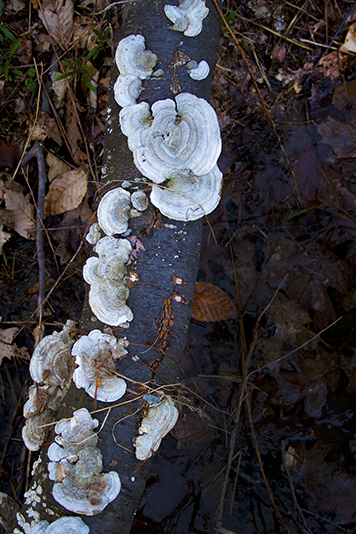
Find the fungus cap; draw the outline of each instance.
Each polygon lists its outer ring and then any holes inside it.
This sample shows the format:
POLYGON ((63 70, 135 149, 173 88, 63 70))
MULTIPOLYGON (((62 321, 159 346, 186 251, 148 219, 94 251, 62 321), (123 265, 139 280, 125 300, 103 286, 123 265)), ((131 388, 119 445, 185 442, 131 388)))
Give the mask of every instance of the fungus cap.
POLYGON ((157 62, 157 56, 150 51, 147 51, 145 47, 145 40, 143 36, 138 34, 139 35, 129 35, 120 41, 116 50, 115 57, 117 66, 121 75, 125 75, 129 74, 134 75, 142 80, 150 77, 153 69, 157 62))
POLYGON ((153 452, 157 451, 164 436, 170 432, 176 423, 178 418, 179 413, 172 399, 168 396, 162 395, 160 401, 154 403, 149 399, 149 408, 147 414, 143 419, 139 429, 139 435, 135 441, 136 453, 136 458, 143 461, 151 457, 153 452))
POLYGON ((203 19, 208 15, 209 11, 205 4, 205 0, 180 0, 179 6, 167 5, 164 6, 165 15, 174 23, 173 29, 177 31, 183 31, 184 35, 192 37, 196 36, 201 32, 203 19))
POLYGON ((168 99, 155 102, 152 106, 152 119, 149 112, 149 107, 147 103, 140 104, 123 108, 120 113, 120 123, 123 133, 128 136, 129 147, 133 152, 135 165, 143 175, 156 183, 161 183, 168 179, 176 172, 191 172, 199 176, 209 173, 215 165, 221 151, 221 141, 219 125, 215 111, 205 100, 189 93, 181 93, 175 97, 175 101, 168 99))
POLYGON ((92 419, 87 409, 83 408, 74 412, 73 417, 69 420, 61 420, 55 427, 56 436, 55 441, 48 449, 48 456, 50 460, 48 467, 50 479, 55 481, 52 492, 54 499, 62 506, 75 513, 91 516, 99 513, 119 494, 121 487, 120 479, 117 473, 113 471, 106 474, 102 474, 102 455, 96 444, 98 439, 93 430, 98 424, 98 420, 92 419))
POLYGON ((142 87, 142 83, 141 79, 136 76, 131 74, 125 75, 119 75, 113 87, 115 100, 119 105, 123 107, 136 104, 137 99, 141 93, 142 87))
POLYGON ((131 196, 131 202, 133 207, 138 211, 144 211, 147 209, 149 201, 147 195, 141 190, 139 190, 134 192, 131 196))
POLYGON ((88 526, 78 517, 69 516, 67 517, 62 517, 58 519, 54 522, 48 525, 43 534, 89 534, 90 530, 88 526))
POLYGON ((130 198, 130 193, 124 189, 119 187, 111 190, 104 194, 99 204, 97 212, 98 222, 100 227, 106 235, 111 236, 114 234, 120 234, 126 232, 128 225, 129 214, 131 205, 130 198))
POLYGON ((70 349, 74 342, 74 338, 70 336, 71 331, 71 327, 74 323, 71 321, 67 321, 67 324, 60 333, 55 332, 51 335, 45 336, 36 347, 31 358, 30 367, 30 373, 33 380, 38 383, 45 383, 49 385, 62 386, 63 382, 69 379, 71 374, 71 360, 70 349))
POLYGON ((86 241, 92 245, 94 245, 100 240, 101 236, 101 231, 100 227, 98 223, 94 223, 90 228, 88 233, 86 236, 86 241))
POLYGON ((25 425, 22 429, 22 438, 27 449, 31 451, 37 451, 42 445, 45 439, 48 429, 45 425, 52 422, 53 418, 53 414, 45 407, 42 413, 28 419, 27 420, 25 425))
POLYGON ((196 66, 194 64, 191 68, 187 63, 188 72, 189 76, 194 80, 195 80, 199 81, 204 79, 209 75, 210 69, 209 65, 205 60, 201 60, 196 66))
POLYGON ((208 174, 201 176, 196 176, 191 173, 177 173, 162 186, 158 185, 153 185, 150 198, 153 205, 157 207, 163 215, 171 219, 185 221, 189 221, 196 220, 212 212, 217 206, 220 200, 222 181, 222 174, 216 164, 208 174))
POLYGON ((82 336, 74 345, 72 349, 72 354, 75 358, 78 368, 74 371, 73 378, 77 388, 83 388, 91 397, 103 402, 113 402, 121 398, 126 393, 126 382, 115 374, 115 359, 123 356, 128 353, 125 348, 129 343, 125 340, 119 340, 114 336, 102 333, 100 330, 93 330, 86 336, 82 336), (98 378, 101 381, 97 387, 98 378))
POLYGON ((127 271, 125 265, 129 258, 132 248, 130 242, 125 239, 118 239, 108 236, 101 239, 94 247, 94 251, 98 253, 99 257, 92 257, 88 259, 83 269, 83 276, 86 282, 90 284, 89 299, 89 303, 92 310, 98 319, 105 324, 112 326, 116 326, 121 325, 133 319, 133 315, 131 309, 126 305, 126 301, 129 295, 129 289, 126 285, 125 276, 127 271))

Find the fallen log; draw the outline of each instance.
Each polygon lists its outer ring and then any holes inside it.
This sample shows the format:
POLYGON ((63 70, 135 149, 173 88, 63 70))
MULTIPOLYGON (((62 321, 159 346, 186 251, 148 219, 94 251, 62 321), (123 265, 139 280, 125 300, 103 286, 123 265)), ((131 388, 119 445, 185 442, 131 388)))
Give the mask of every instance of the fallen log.
MULTIPOLYGON (((144 412, 143 394, 157 390, 174 396, 179 407, 180 356, 183 352, 195 286, 199 255, 202 220, 186 222, 167 219, 151 203, 144 214, 130 220, 131 237, 135 255, 129 268, 135 280, 140 280, 132 285, 127 303, 135 316, 127 329, 117 327, 112 330, 118 338, 126 337, 129 342, 128 354, 117 362, 117 372, 128 380, 126 396, 111 405, 92 398, 72 384, 56 415, 56 421, 72 417, 74 411, 84 407, 99 421, 98 445, 103 457, 103 472, 118 472, 121 482, 121 493, 100 513, 93 516, 81 516, 92 534, 119 532, 128 534, 144 487, 151 460, 143 462, 136 459, 133 441, 138 432, 138 423, 144 412)), ((216 59, 221 24, 213 4, 208 0, 209 15, 204 19, 202 33, 192 38, 169 28, 173 25, 164 14, 164 0, 141 0, 122 4, 112 15, 115 44, 128 35, 144 35, 147 50, 151 50, 158 58, 156 69, 162 69, 162 75, 145 80, 143 90, 138 102, 145 101, 151 105, 158 100, 175 97, 172 92, 186 92, 208 100, 212 74, 216 59), (187 63, 187 57, 198 62, 203 59, 210 64, 210 74, 205 80, 197 81, 192 79, 180 63, 187 63)), ((111 71, 111 83, 100 197, 109 190, 129 183, 131 192, 137 187, 149 193, 150 183, 140 173, 134 164, 132 152, 128 149, 127 140, 120 128, 118 118, 119 107, 114 100, 112 88, 118 76, 117 66, 113 63, 111 71)), ((52 498, 53 481, 48 479, 48 446, 44 446, 41 455, 34 468, 32 481, 16 532, 24 532, 32 522, 47 521, 51 524, 55 518, 72 515, 52 498)), ((86 297, 79 333, 86 334, 94 329, 103 330, 104 326, 94 315, 86 297)), ((48 442, 53 441, 53 424, 48 442)))

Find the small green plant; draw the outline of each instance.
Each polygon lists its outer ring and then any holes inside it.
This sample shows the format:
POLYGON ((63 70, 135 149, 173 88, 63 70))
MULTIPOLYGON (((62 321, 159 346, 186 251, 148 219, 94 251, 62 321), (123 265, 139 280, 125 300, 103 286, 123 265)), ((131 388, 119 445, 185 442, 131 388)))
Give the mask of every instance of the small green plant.
POLYGON ((27 73, 27 76, 25 80, 25 85, 28 89, 32 91, 35 90, 37 85, 35 79, 36 75, 36 71, 35 68, 31 67, 30 67, 27 73))
POLYGON ((99 30, 94 29, 92 30, 94 34, 95 34, 99 41, 99 44, 94 47, 91 51, 95 50, 93 57, 94 61, 99 54, 102 49, 105 53, 105 44, 108 37, 110 33, 110 28, 107 28, 102 35, 99 30))
MULTIPOLYGON (((230 27, 233 32, 236 28, 236 24, 234 24, 234 21, 237 14, 237 10, 233 10, 235 11, 230 11, 230 12, 225 14, 224 17, 226 21, 230 27)), ((228 31, 224 24, 223 27, 223 32, 224 32, 228 31)))
MULTIPOLYGON (((17 69, 11 69, 11 74, 10 71, 12 57, 14 53, 20 44, 23 38, 16 38, 10 30, 4 26, 0 26, 0 53, 3 59, 0 63, 0 77, 4 76, 6 81, 12 81, 12 74, 22 77, 23 73, 17 69), (6 46, 7 42, 11 43, 9 50, 2 48, 6 46)), ((1 17, 4 5, 3 2, 0 2, 0 15, 1 17)))
POLYGON ((91 54, 92 50, 91 50, 86 57, 82 66, 79 59, 76 55, 75 60, 75 65, 65 60, 61 60, 63 65, 70 69, 70 70, 56 78, 57 81, 65 79, 65 78, 77 75, 83 77, 85 83, 89 89, 95 93, 98 91, 96 89, 90 81, 92 76, 96 70, 93 66, 87 64, 92 55, 88 56, 91 54))
POLYGON ((107 28, 103 34, 98 30, 93 29, 92 31, 96 36, 99 41, 99 43, 92 48, 88 53, 85 58, 82 65, 77 55, 75 61, 75 65, 66 60, 62 60, 63 65, 70 69, 69 71, 57 77, 56 80, 61 80, 73 76, 77 75, 83 77, 85 83, 90 90, 96 93, 97 91, 91 82, 92 75, 97 71, 89 62, 94 61, 97 59, 101 51, 105 51, 105 44, 108 37, 110 33, 110 28, 107 28))

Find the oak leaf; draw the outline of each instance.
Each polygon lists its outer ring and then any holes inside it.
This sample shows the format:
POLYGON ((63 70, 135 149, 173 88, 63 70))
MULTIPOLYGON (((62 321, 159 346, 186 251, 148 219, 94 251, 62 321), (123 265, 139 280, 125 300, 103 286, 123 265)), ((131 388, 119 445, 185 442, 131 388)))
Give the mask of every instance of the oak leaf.
POLYGON ((72 171, 69 171, 54 179, 50 186, 49 191, 45 199, 44 216, 61 214, 74 209, 78 207, 82 201, 87 191, 87 174, 81 170, 76 170, 72 171))
POLYGON ((206 282, 197 282, 195 292, 192 308, 192 317, 198 320, 210 322, 221 321, 234 318, 236 317, 236 308, 233 302, 223 290, 213 284, 206 282))

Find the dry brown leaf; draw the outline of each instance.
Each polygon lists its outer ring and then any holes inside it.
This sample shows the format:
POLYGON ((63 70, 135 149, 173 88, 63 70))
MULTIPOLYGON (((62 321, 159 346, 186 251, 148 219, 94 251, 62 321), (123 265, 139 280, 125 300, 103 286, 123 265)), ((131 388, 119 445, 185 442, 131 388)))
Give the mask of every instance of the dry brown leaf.
POLYGON ((304 330, 303 325, 310 323, 311 321, 310 315, 305 311, 294 301, 286 301, 277 298, 271 305, 269 310, 270 316, 276 327, 276 329, 274 337, 282 340, 289 338, 293 340, 297 339, 298 335, 304 330))
POLYGON ((7 232, 3 231, 3 225, 0 225, 0 255, 2 252, 2 248, 4 244, 11 236, 12 235, 7 232))
POLYGON ((18 348, 16 344, 11 345, 0 341, 0 365, 5 357, 10 359, 14 357, 18 357, 27 360, 31 359, 30 358, 30 356, 26 347, 18 348))
POLYGON ((350 82, 346 82, 337 87, 334 92, 332 102, 336 107, 339 111, 344 111, 348 109, 353 108, 356 101, 356 81, 352 81, 350 82))
POLYGON ((332 80, 336 80, 340 77, 340 73, 347 67, 348 59, 347 55, 340 53, 336 51, 333 51, 321 59, 318 66, 316 70, 321 72, 332 80))
POLYGON ((17 327, 12 327, 10 328, 4 329, 0 329, 0 341, 5 343, 7 344, 11 344, 15 335, 19 330, 19 328, 17 327))
POLYGON ((335 153, 338 157, 344 157, 351 158, 356 156, 356 130, 354 120, 355 115, 350 111, 348 122, 341 122, 329 116, 326 121, 317 126, 317 132, 323 137, 322 142, 329 145, 334 149, 335 153))
POLYGON ((343 45, 341 45, 340 50, 342 52, 351 52, 356 53, 356 23, 355 23, 350 26, 350 27, 346 36, 345 41, 343 45))
POLYGON ((5 193, 5 197, 6 209, 12 212, 15 231, 27 239, 35 239, 35 235, 36 231, 34 213, 34 207, 29 200, 29 195, 25 196, 24 193, 12 191, 6 188, 5 193))
POLYGON ((14 12, 16 13, 26 7, 26 2, 22 0, 11 0, 7 2, 6 3, 6 12, 14 12))
POLYGON ((31 132, 31 140, 36 141, 43 141, 46 139, 47 135, 46 129, 44 125, 43 126, 41 125, 37 122, 33 128, 31 132))
POLYGON ((89 51, 97 45, 97 38, 92 30, 100 30, 101 29, 99 25, 93 28, 93 21, 92 17, 86 17, 82 15, 81 17, 74 21, 74 28, 73 37, 72 41, 77 45, 82 48, 84 48, 89 51))
POLYGON ((0 139, 0 168, 7 167, 7 166, 12 167, 16 164, 19 158, 18 156, 17 145, 14 143, 6 143, 0 139))
POLYGON ((66 130, 67 138, 69 142, 72 154, 72 157, 77 166, 81 166, 85 165, 86 155, 81 151, 80 147, 82 143, 82 136, 79 128, 77 119, 77 115, 72 102, 70 98, 67 98, 66 103, 66 114, 65 118, 66 130))
POLYGON ((48 194, 46 195, 45 202, 44 213, 45 217, 49 215, 57 215, 77 208, 82 201, 87 191, 87 174, 81 170, 77 170, 73 171, 69 171, 57 178, 51 183, 48 194))
POLYGON ((192 317, 198 320, 211 322, 220 321, 231 319, 236 317, 236 308, 234 304, 225 292, 218 287, 208 282, 197 282, 195 292, 192 308, 192 317))
POLYGON ((70 171, 70 167, 64 161, 52 154, 49 151, 46 157, 46 163, 49 167, 48 172, 48 178, 49 182, 52 182, 53 180, 66 172, 70 171))
POLYGON ((73 24, 73 17, 74 9, 72 0, 48 0, 43 2, 42 7, 39 11, 39 17, 46 28, 49 34, 61 47, 66 48, 70 43, 73 32, 74 25, 73 24))
MULTIPOLYGON (((59 76, 59 72, 55 72, 51 75, 52 81, 51 90, 53 93, 53 102, 56 109, 60 108, 64 105, 64 101, 66 94, 68 86, 68 79, 62 79, 58 80, 59 76)), ((70 70, 65 68, 63 74, 70 70)))

